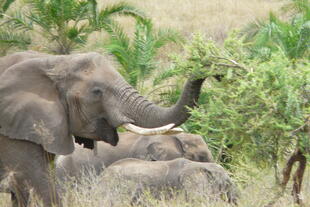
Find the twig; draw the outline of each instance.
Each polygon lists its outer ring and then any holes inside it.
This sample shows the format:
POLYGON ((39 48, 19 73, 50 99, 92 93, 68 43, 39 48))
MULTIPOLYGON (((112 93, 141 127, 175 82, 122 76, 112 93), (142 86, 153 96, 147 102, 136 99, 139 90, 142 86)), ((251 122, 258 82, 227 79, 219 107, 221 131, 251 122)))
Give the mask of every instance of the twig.
POLYGON ((242 66, 236 61, 235 60, 223 57, 215 56, 209 56, 214 58, 226 60, 232 63, 234 66, 223 64, 224 65, 230 67, 235 67, 240 68, 246 70, 248 70, 246 68, 242 66))
POLYGON ((238 65, 233 65, 221 63, 215 63, 215 65, 229 67, 235 68, 239 68, 244 69, 244 68, 238 65))
POLYGON ((298 131, 303 130, 306 126, 310 125, 310 114, 309 116, 305 118, 305 124, 304 124, 291 132, 291 135, 294 136, 298 131))

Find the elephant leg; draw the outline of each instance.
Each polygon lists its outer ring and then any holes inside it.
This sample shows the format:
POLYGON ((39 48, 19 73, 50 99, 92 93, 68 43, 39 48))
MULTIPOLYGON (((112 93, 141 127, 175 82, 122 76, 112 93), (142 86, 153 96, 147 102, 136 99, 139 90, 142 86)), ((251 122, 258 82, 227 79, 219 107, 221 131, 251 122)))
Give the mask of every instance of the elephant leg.
POLYGON ((13 192, 18 207, 23 207, 28 205, 29 201, 29 193, 32 188, 42 201, 45 207, 49 207, 53 205, 57 205, 60 206, 60 202, 58 194, 55 188, 55 183, 51 175, 50 164, 54 157, 49 154, 39 145, 26 141, 10 139, 6 137, 0 136, 0 160, 4 168, 5 174, 13 178, 10 180, 10 187, 13 192))

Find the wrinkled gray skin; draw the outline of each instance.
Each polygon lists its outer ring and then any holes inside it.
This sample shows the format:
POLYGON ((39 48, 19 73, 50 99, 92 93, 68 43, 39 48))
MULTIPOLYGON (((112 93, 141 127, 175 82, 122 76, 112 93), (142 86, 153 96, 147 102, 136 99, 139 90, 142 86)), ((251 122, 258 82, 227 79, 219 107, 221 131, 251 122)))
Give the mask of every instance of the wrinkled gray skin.
POLYGON ((186 198, 190 200, 191 199, 203 198, 206 202, 213 199, 227 198, 228 202, 236 203, 238 197, 235 185, 234 185, 226 172, 220 165, 213 163, 194 162, 183 158, 179 158, 169 161, 160 161, 154 162, 128 158, 116 162, 106 168, 102 175, 102 180, 100 184, 103 188, 103 194, 107 200, 112 199, 111 203, 124 202, 129 198, 134 203, 140 202, 144 192, 148 191, 156 198, 161 198, 162 194, 168 197, 171 197, 173 192, 180 192, 185 193, 186 198), (127 196, 127 198, 123 198, 120 196, 114 195, 115 193, 127 196), (111 189, 111 186, 118 186, 119 189, 111 189))
POLYGON ((94 140, 107 142, 114 146, 118 143, 117 127, 125 123, 133 123, 138 126, 149 128, 162 126, 171 123, 178 125, 182 124, 189 116, 186 106, 193 107, 197 101, 204 79, 190 80, 186 83, 182 96, 174 106, 167 108, 160 107, 148 101, 132 88, 102 55, 95 53, 91 53, 57 56, 31 52, 20 52, 0 58, 0 176, 1 180, 8 174, 14 173, 11 190, 17 198, 18 206, 27 206, 29 190, 32 187, 42 200, 45 206, 59 203, 59 197, 53 186, 53 182, 49 179, 48 172, 49 162, 53 161, 55 155, 64 155, 72 153, 74 149, 72 135, 94 140))
POLYGON ((144 160, 155 161, 171 160, 177 158, 184 157, 190 160, 204 162, 212 162, 213 160, 212 155, 202 137, 198 135, 186 133, 182 133, 174 135, 163 135, 143 136, 135 134, 131 132, 126 132, 122 133, 119 133, 119 140, 118 145, 114 147, 106 143, 98 143, 98 153, 95 155, 93 150, 83 148, 78 146, 72 154, 68 155, 61 155, 56 158, 56 174, 58 178, 63 179, 68 175, 77 179, 90 167, 95 169, 98 175, 104 168, 121 159, 128 158, 136 158, 144 160))

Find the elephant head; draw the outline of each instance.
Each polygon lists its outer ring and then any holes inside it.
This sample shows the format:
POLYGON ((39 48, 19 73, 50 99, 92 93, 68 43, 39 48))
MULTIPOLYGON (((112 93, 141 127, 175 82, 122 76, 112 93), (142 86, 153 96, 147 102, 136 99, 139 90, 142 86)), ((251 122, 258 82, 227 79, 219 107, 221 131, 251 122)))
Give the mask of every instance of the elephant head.
POLYGON ((232 180, 224 169, 224 168, 219 165, 215 163, 208 163, 192 162, 186 164, 179 172, 178 178, 178 182, 181 186, 181 188, 186 189, 187 196, 188 198, 200 196, 206 196, 212 199, 217 199, 220 197, 226 199, 230 203, 236 204, 239 197, 239 193, 236 185, 232 181, 232 180))
MULTIPOLYGON (((144 128, 156 128, 172 124, 177 126, 183 123, 189 116, 187 108, 195 105, 204 79, 191 80, 187 82, 182 96, 174 106, 166 108, 158 106, 147 100, 125 81, 120 74, 116 71, 105 57, 96 53, 87 53, 62 56, 43 55, 38 58, 26 59, 7 68, 0 76, 0 133, 10 138, 30 141, 42 145, 46 151, 57 154, 67 154, 72 152, 74 148, 72 135, 93 140, 102 140, 116 146, 118 140, 116 128, 123 125, 134 130, 144 128)), ((149 133, 147 129, 142 129, 149 133)))
POLYGON ((213 158, 208 146, 204 141, 202 137, 198 135, 187 133, 181 133, 174 135, 164 135, 144 136, 140 136, 131 147, 128 157, 136 158, 145 160, 156 161, 171 160, 182 157, 186 158, 190 160, 202 162, 213 162, 213 158))
POLYGON ((190 160, 202 162, 213 162, 213 157, 211 151, 210 151, 208 146, 204 140, 202 136, 194 134, 186 133, 181 133, 173 136, 177 139, 178 139, 184 151, 184 158, 186 158, 190 160))

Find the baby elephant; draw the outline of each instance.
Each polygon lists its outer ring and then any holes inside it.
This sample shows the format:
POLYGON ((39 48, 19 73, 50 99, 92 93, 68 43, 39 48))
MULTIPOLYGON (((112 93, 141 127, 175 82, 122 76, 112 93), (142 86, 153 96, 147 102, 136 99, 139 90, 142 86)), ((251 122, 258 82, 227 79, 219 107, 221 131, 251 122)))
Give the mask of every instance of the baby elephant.
POLYGON ((82 170, 89 167, 93 167, 98 175, 104 168, 104 166, 108 166, 121 159, 128 158, 135 158, 152 161, 169 160, 182 157, 195 161, 206 162, 212 162, 213 160, 212 155, 202 137, 201 136, 187 133, 182 133, 175 135, 164 135, 142 136, 129 132, 119 133, 119 141, 117 146, 112 146, 103 142, 99 142, 96 156, 93 151, 88 149, 83 148, 79 145, 76 145, 75 150, 72 154, 64 156, 62 155, 56 158, 56 169, 57 177, 61 178, 66 175, 79 177, 82 170))
POLYGON ((156 198, 164 198, 161 196, 165 195, 165 198, 175 195, 174 193, 185 193, 185 198, 189 201, 200 200, 206 202, 223 198, 229 202, 236 203, 237 197, 237 192, 235 186, 226 172, 220 165, 213 163, 194 162, 183 158, 179 158, 169 161, 163 161, 153 162, 136 159, 128 158, 114 163, 104 170, 102 177, 101 185, 104 189, 103 194, 107 197, 106 200, 113 204, 126 202, 129 199, 133 204, 140 203, 142 201, 144 193, 151 193, 152 196, 156 198), (108 201, 110 197, 113 201, 108 201))

